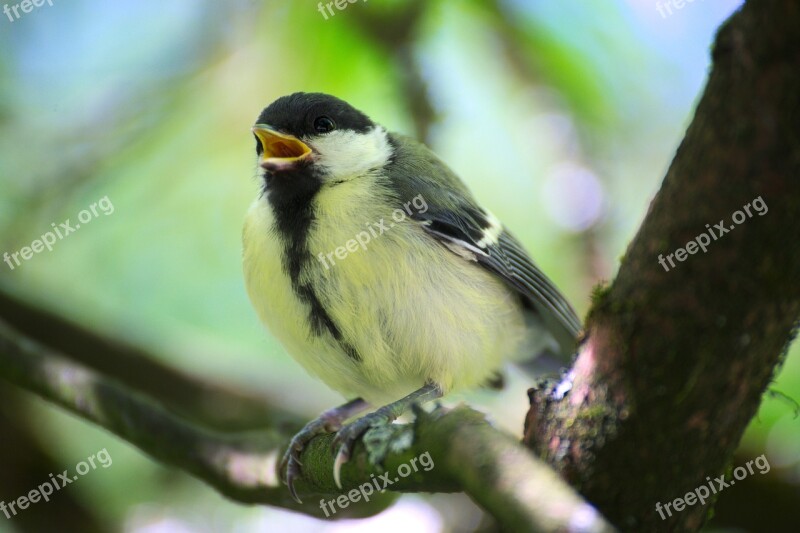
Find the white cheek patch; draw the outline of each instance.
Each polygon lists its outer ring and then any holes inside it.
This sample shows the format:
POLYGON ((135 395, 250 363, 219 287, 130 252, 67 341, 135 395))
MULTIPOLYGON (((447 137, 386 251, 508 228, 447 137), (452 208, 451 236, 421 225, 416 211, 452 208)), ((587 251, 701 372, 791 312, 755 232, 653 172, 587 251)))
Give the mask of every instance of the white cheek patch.
POLYGON ((359 176, 374 168, 379 168, 388 163, 392 152, 385 130, 381 126, 377 126, 365 133, 358 133, 353 131, 337 130, 313 140, 313 147, 316 152, 315 159, 315 164, 324 169, 332 178, 339 179, 359 176))

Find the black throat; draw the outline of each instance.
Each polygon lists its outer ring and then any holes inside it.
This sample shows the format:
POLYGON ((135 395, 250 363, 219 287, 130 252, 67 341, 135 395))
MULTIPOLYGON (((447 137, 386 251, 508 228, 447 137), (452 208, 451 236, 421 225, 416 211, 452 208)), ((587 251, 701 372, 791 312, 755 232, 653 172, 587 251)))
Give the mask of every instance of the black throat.
POLYGON ((315 216, 313 209, 313 200, 323 184, 308 168, 302 168, 295 171, 285 172, 275 175, 267 174, 265 178, 264 193, 274 212, 276 229, 284 244, 283 257, 283 266, 295 287, 297 283, 303 266, 311 257, 307 247, 307 237, 315 216))
POLYGON ((265 178, 264 193, 274 212, 276 229, 283 244, 282 266, 285 272, 289 275, 293 289, 298 298, 309 306, 309 319, 313 334, 318 336, 328 332, 337 341, 348 356, 357 362, 362 358, 353 347, 343 339, 341 332, 325 309, 312 286, 307 283, 301 283, 300 279, 304 266, 313 259, 308 249, 308 234, 315 220, 313 202, 322 185, 322 181, 307 168, 275 175, 269 175, 265 178))

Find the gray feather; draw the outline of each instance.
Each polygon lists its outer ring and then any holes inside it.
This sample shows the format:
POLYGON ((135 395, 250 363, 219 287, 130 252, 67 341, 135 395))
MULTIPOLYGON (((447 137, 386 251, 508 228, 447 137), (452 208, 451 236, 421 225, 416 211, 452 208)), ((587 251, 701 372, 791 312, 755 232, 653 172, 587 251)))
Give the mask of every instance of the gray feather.
POLYGON ((446 245, 451 252, 458 253, 453 247, 461 247, 465 252, 462 257, 474 257, 477 263, 499 277, 520 294, 528 305, 542 320, 545 326, 557 341, 565 358, 573 354, 581 327, 580 320, 571 305, 544 273, 540 270, 513 235, 504 228, 493 242, 482 241, 491 225, 490 217, 478 204, 461 180, 430 150, 413 140, 392 134, 389 139, 395 150, 391 163, 386 167, 391 189, 401 202, 421 194, 428 206, 426 213, 412 213, 411 218, 421 222, 424 229, 435 239, 446 245))

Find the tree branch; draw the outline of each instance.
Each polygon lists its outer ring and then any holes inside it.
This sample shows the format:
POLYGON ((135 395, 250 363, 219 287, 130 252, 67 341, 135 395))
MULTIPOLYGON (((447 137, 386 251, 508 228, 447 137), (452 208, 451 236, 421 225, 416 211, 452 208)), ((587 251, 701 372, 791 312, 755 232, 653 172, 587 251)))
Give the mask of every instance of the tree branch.
POLYGON ((0 287, 0 315, 14 329, 59 353, 159 400, 180 416, 222 430, 246 430, 283 423, 297 423, 297 419, 270 404, 264 399, 215 383, 208 382, 160 363, 156 355, 118 339, 95 332, 57 314, 29 303, 0 287))
POLYGON ((749 1, 719 32, 713 54, 715 65, 694 119, 643 224, 627 252, 612 287, 597 294, 586 328, 588 334, 569 378, 559 386, 572 389, 560 402, 551 388, 533 392, 524 441, 548 461, 618 526, 634 531, 699 529, 709 509, 699 504, 661 519, 654 506, 675 500, 723 472, 791 340, 800 311, 800 248, 795 241, 800 233, 800 35, 800 4, 786 0, 749 1), (729 232, 711 239, 704 254, 699 249, 667 271, 658 261, 722 221, 729 232), (761 216, 754 211, 737 226, 731 216, 760 196, 769 210, 761 216))
MULTIPOLYGON (((697 504, 662 521, 654 506, 684 495, 723 470, 780 362, 800 312, 800 247, 790 241, 800 234, 800 24, 800 6, 788 0, 752 0, 720 30, 714 52, 714 66, 705 95, 664 182, 611 287, 598 292, 586 328, 588 334, 570 374, 558 386, 532 391, 524 441, 618 526, 627 530, 699 529, 708 510, 697 504), (720 222, 729 227, 733 213, 760 197, 769 210, 763 215, 753 214, 699 251, 665 271, 658 261, 720 222)), ((264 413, 268 429, 247 433, 219 433, 191 424, 89 367, 102 368, 103 337, 74 331, 54 342, 35 343, 31 338, 45 338, 48 330, 30 324, 20 333, 0 321, 0 376, 112 431, 159 460, 188 471, 237 501, 275 505, 321 516, 317 503, 295 504, 278 481, 277 461, 299 423, 276 408, 264 413), (94 352, 92 363, 75 354, 85 348, 94 352)), ((400 479, 390 487, 397 492, 464 490, 496 518, 501 527, 513 530, 609 531, 602 518, 543 464, 469 408, 460 407, 451 411, 419 412, 415 424, 370 430, 341 472, 345 493, 380 473, 376 453, 388 473, 427 451, 436 465, 432 470, 400 479)), ((332 474, 331 435, 315 438, 303 455, 304 477, 296 486, 301 495, 337 496, 332 474)), ((386 494, 350 505, 336 516, 366 516, 390 504, 393 496, 386 494)), ((186 409, 209 393, 223 399, 224 390, 188 387, 192 400, 176 398, 186 409)), ((166 368, 152 367, 153 372, 166 377, 166 368)))
MULTIPOLYGON (((364 436, 364 444, 357 445, 353 458, 342 468, 342 491, 337 490, 333 478, 332 434, 316 438, 303 453, 304 475, 296 487, 301 495, 327 496, 328 501, 359 487, 384 472, 394 472, 425 452, 430 455, 434 468, 396 479, 391 485, 392 492, 449 492, 463 489, 496 518, 503 527, 520 531, 564 531, 597 532, 613 531, 602 518, 549 468, 512 439, 491 427, 482 415, 464 406, 450 411, 438 407, 432 414, 419 410, 414 424, 373 429, 364 436), (380 463, 374 460, 376 452, 382 457, 380 463)), ((120 384, 25 337, 0 320, 0 376, 111 431, 159 461, 183 469, 216 488, 227 497, 245 503, 265 503, 322 517, 324 512, 312 497, 303 504, 296 504, 278 478, 278 461, 298 425, 234 434, 209 431, 172 415, 145 397, 133 393, 120 384)), ((336 517, 365 516, 380 512, 394 500, 393 494, 377 494, 368 502, 349 503, 336 517)))

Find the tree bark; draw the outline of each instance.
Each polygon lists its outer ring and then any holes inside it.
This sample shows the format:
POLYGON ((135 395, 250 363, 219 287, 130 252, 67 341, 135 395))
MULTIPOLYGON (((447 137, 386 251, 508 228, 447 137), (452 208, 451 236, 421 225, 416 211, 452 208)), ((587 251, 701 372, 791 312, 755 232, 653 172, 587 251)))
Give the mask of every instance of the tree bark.
MULTIPOLYGON (((541 461, 466 407, 419 414, 414 425, 393 425, 382 437, 381 461, 375 461, 372 445, 365 438, 341 472, 345 492, 385 470, 391 471, 420 453, 429 452, 437 467, 391 485, 393 491, 466 491, 505 527, 512 530, 607 531, 612 529, 595 508, 622 530, 698 530, 709 507, 695 504, 662 519, 656 509, 717 477, 724 470, 780 361, 800 315, 800 34, 800 5, 788 0, 752 0, 720 30, 714 50, 714 68, 694 119, 643 224, 629 248, 611 287, 598 290, 586 325, 587 334, 572 369, 560 383, 531 392, 524 442, 596 507, 592 507, 541 461), (709 230, 715 233, 704 248, 662 267, 659 260, 709 230), (754 199, 769 209, 760 215, 754 199)), ((316 497, 336 497, 330 435, 315 438, 303 454, 304 475, 297 488, 310 501, 298 506, 278 482, 277 460, 300 422, 283 411, 156 365, 139 366, 145 352, 124 346, 51 315, 41 314, 0 296, 0 332, 0 377, 106 428, 161 461, 186 470, 237 501, 270 504, 322 516, 316 497), (227 416, 237 403, 264 420, 264 429, 247 433, 211 431, 194 423, 208 417, 219 428, 243 428, 250 421, 227 416), (162 399, 169 410, 139 393, 157 396, 165 383, 175 392, 162 399), (196 409, 209 396, 222 410, 196 409)), ((336 516, 364 516, 385 509, 392 497, 386 495, 351 506, 336 516)))
MULTIPOLYGON (((213 431, 173 415, 148 397, 20 334, 0 319, 0 376, 116 434, 157 460, 179 468, 203 480, 231 499, 245 503, 263 503, 298 511, 318 517, 361 517, 378 513, 394 501, 393 492, 466 492, 489 512, 504 529, 518 531, 563 531, 579 533, 607 533, 614 529, 548 466, 534 457, 513 438, 494 429, 481 414, 462 406, 451 411, 439 408, 430 414, 418 409, 414 425, 393 425, 368 431, 349 462, 342 467, 342 489, 337 488, 333 478, 332 434, 316 437, 302 454, 303 475, 295 487, 305 501, 298 505, 280 481, 279 460, 300 424, 286 425, 288 417, 278 410, 267 418, 272 426, 264 430, 237 433, 213 431), (320 500, 335 500, 365 485, 372 486, 373 482, 392 492, 371 491, 370 500, 346 498, 335 507, 324 507, 320 500), (430 459, 430 468, 423 468, 414 461, 426 453, 430 459)), ((241 396, 225 397, 225 392, 217 390, 213 393, 223 401, 243 401, 241 396)))
POLYGON ((561 391, 572 388, 560 401, 553 387, 532 392, 524 442, 552 465, 616 525, 629 531, 697 530, 703 523, 710 507, 697 504, 661 517, 655 506, 675 500, 723 473, 792 339, 800 312, 800 29, 800 4, 787 0, 751 0, 720 29, 713 52, 713 70, 693 120, 645 220, 626 253, 617 276, 610 288, 598 290, 586 326, 587 335, 570 375, 559 386, 561 391), (664 267, 657 261, 710 229, 716 233, 706 248, 664 267), (751 202, 760 197, 769 210, 759 215, 751 202), (719 221, 728 232, 720 235, 719 221), (742 207, 750 204, 751 217, 742 207))

